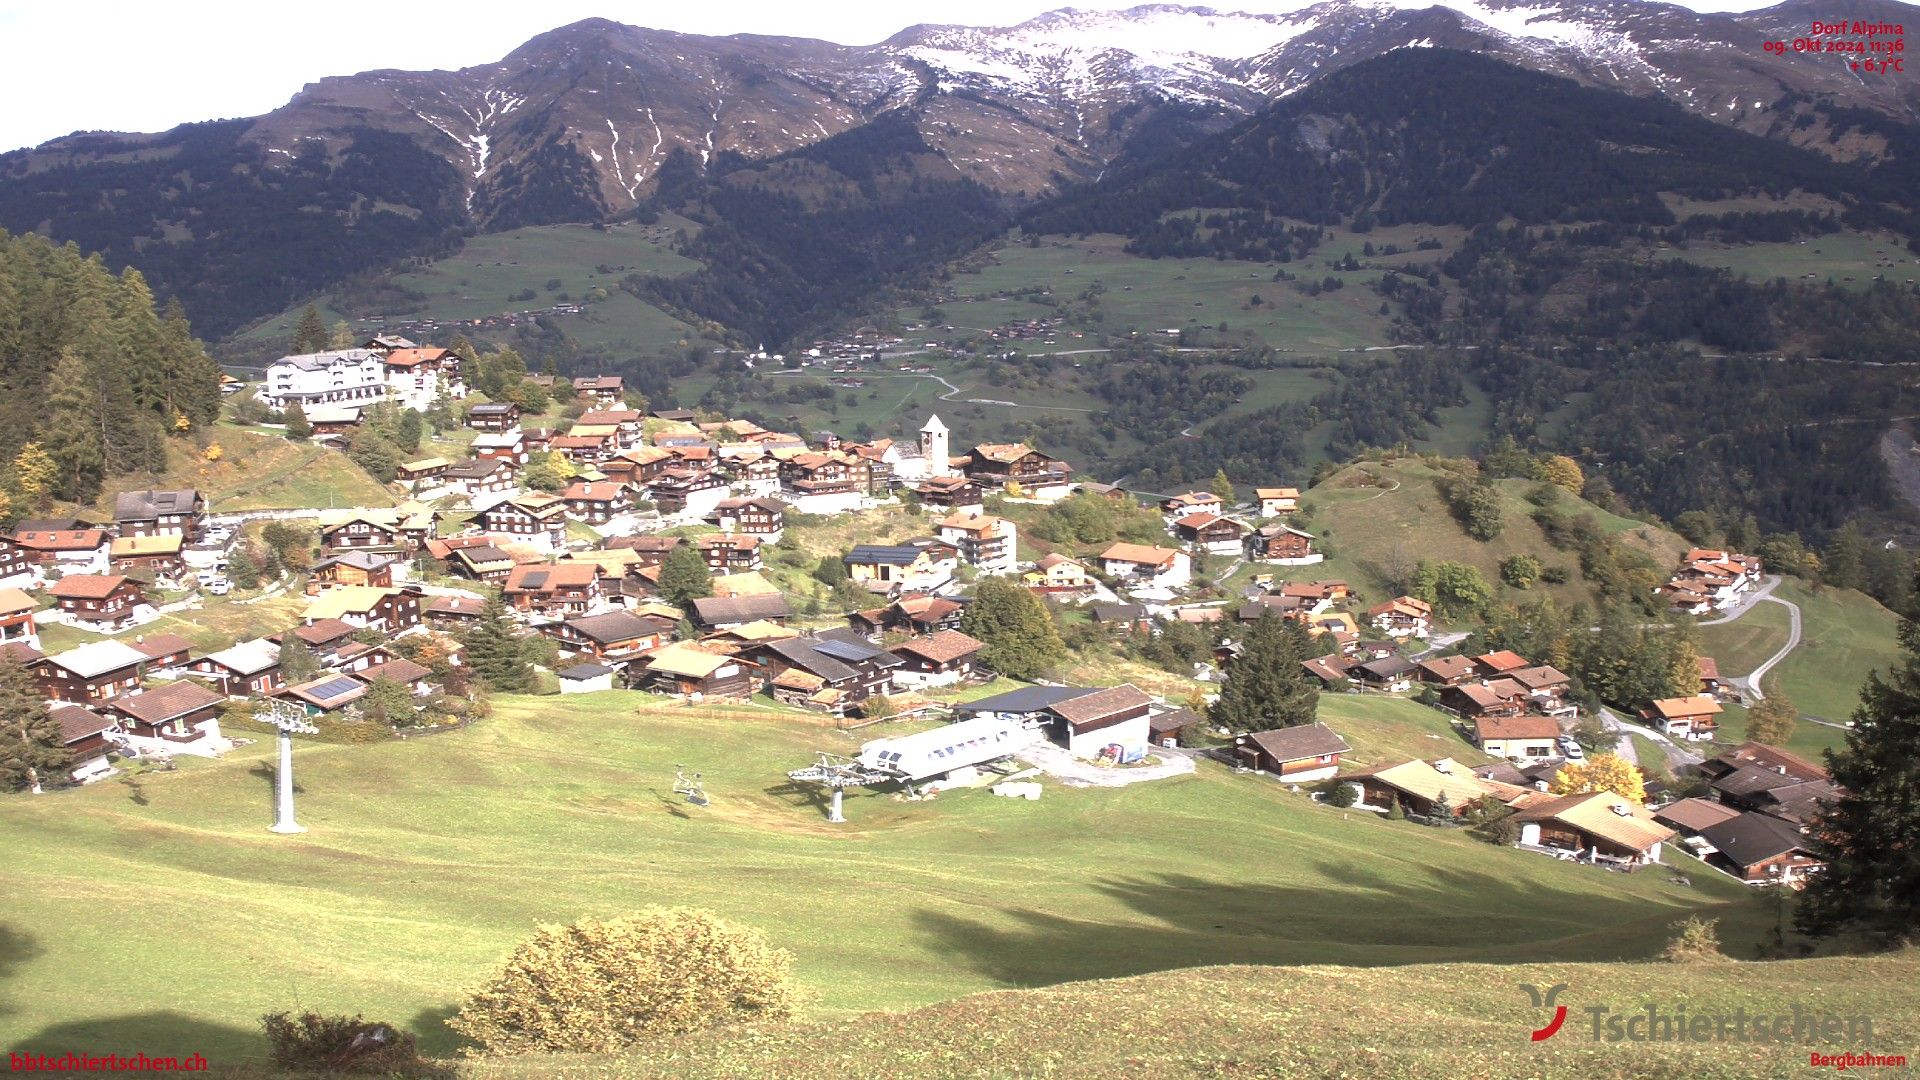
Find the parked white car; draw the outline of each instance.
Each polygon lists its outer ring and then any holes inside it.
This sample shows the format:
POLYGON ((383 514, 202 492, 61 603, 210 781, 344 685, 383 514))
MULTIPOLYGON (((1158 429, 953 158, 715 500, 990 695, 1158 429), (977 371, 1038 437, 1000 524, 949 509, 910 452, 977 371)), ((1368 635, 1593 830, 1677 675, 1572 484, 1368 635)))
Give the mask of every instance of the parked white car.
POLYGON ((226 595, 230 591, 231 585, 227 579, 221 578, 217 578, 206 584, 207 591, 213 595, 226 595))

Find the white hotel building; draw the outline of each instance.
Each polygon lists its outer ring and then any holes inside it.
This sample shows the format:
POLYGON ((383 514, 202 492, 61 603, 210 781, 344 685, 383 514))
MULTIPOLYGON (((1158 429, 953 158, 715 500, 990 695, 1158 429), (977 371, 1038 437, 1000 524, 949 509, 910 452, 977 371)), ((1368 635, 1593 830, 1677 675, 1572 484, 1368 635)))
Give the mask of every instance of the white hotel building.
POLYGON ((388 398, 388 384, 383 354, 368 349, 353 348, 317 353, 285 356, 269 365, 258 398, 270 408, 283 408, 296 403, 304 407, 315 404, 369 405, 388 398))

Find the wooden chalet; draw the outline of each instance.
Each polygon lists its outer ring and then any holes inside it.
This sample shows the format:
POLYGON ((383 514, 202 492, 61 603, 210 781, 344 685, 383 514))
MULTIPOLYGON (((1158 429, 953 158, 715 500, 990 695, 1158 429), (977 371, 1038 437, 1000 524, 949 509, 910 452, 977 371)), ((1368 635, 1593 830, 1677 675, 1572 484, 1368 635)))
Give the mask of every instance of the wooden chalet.
POLYGON ((305 588, 308 595, 315 595, 328 589, 345 586, 366 586, 385 588, 393 585, 393 568, 397 560, 379 553, 363 550, 344 550, 314 564, 305 588))
POLYGON ((1313 550, 1314 537, 1304 530, 1282 524, 1272 524, 1250 531, 1245 538, 1245 553, 1250 560, 1289 565, 1306 565, 1321 561, 1321 557, 1313 550))
POLYGON ((915 486, 912 490, 923 506, 931 510, 948 513, 984 513, 984 490, 979 483, 965 477, 942 476, 931 478, 915 486))
POLYGON ((1170 523, 1180 518, 1202 513, 1219 516, 1225 509, 1222 499, 1216 494, 1204 491, 1192 491, 1170 497, 1160 502, 1160 512, 1170 523))
POLYGON ((1641 717, 1647 724, 1671 738, 1702 740, 1712 738, 1718 726, 1716 717, 1723 712, 1722 706, 1714 699, 1702 694, 1688 697, 1655 700, 1641 711, 1641 717))
POLYGON ((1561 796, 1520 808, 1513 819, 1520 827, 1519 847, 1571 852, 1584 861, 1634 867, 1660 861, 1661 845, 1675 835, 1675 831, 1656 821, 1649 811, 1611 791, 1561 796))
POLYGON ((907 593, 884 607, 854 612, 847 617, 851 628, 877 642, 889 630, 919 635, 957 629, 965 610, 965 604, 958 600, 917 593, 907 593))
POLYGON ((530 460, 525 432, 516 427, 498 432, 483 432, 474 437, 469 446, 469 451, 474 459, 500 462, 508 466, 510 472, 516 471, 530 460))
POLYGON ((49 718, 58 726, 60 742, 70 755, 69 773, 74 782, 85 783, 109 774, 113 769, 109 755, 115 746, 108 736, 118 734, 117 722, 113 717, 80 705, 61 703, 49 709, 49 718))
POLYGON ((353 514, 344 519, 321 525, 318 533, 321 549, 330 554, 347 551, 368 551, 398 554, 407 548, 397 517, 389 514, 353 514))
POLYGON ((474 404, 468 408, 466 426, 474 430, 485 432, 501 432, 520 426, 522 412, 519 406, 511 402, 474 404))
POLYGON ((1251 535, 1246 526, 1232 519, 1207 511, 1198 511, 1176 518, 1172 523, 1172 531, 1176 538, 1198 550, 1209 553, 1228 555, 1240 552, 1245 539, 1251 535))
POLYGON ((777 593, 731 597, 716 596, 691 600, 689 617, 696 626, 708 631, 730 629, 747 623, 764 620, 779 623, 792 617, 792 611, 785 597, 777 593))
POLYGON ((632 512, 633 507, 628 488, 623 484, 610 481, 574 481, 561 494, 570 515, 589 524, 600 525, 632 512))
POLYGON ((442 595, 434 595, 426 598, 422 611, 423 619, 427 625, 440 630, 457 630, 476 624, 484 613, 485 601, 478 598, 442 595))
POLYGON ((470 499, 484 495, 509 493, 517 489, 516 475, 513 465, 502 459, 477 456, 470 460, 451 465, 442 473, 440 480, 447 487, 466 495, 470 499))
POLYGON ((114 497, 114 528, 119 537, 177 536, 189 543, 199 538, 207 501, 193 488, 165 490, 155 489, 121 492, 114 497))
POLYGON ((1029 589, 1040 594, 1075 596, 1091 592, 1096 582, 1086 566, 1079 561, 1054 551, 1044 556, 1022 578, 1022 583, 1029 589))
POLYGON ((1439 699, 1441 705, 1469 722, 1486 718, 1520 716, 1528 711, 1528 695, 1524 687, 1514 680, 1505 678, 1467 682, 1443 688, 1440 692, 1439 699))
POLYGON ((572 385, 576 396, 603 408, 611 408, 622 404, 625 394, 624 379, 619 376, 584 376, 573 378, 572 385))
POLYGON ((694 643, 676 642, 665 646, 630 667, 629 679, 634 688, 699 700, 743 700, 751 696, 754 686, 749 664, 728 653, 713 651, 694 643))
POLYGON ((286 684, 280 664, 280 647, 273 640, 262 638, 237 643, 231 647, 189 661, 185 669, 192 675, 208 682, 226 696, 237 699, 270 695, 286 684))
POLYGON ((1343 738, 1322 723, 1314 723, 1250 733, 1235 737, 1234 753, 1236 763, 1244 767, 1270 773, 1289 783, 1310 783, 1330 778, 1337 773, 1342 755, 1352 750, 1343 738))
POLYGON ((1418 677, 1422 682, 1439 687, 1459 686, 1478 677, 1477 667, 1470 658, 1462 656, 1441 656, 1418 661, 1418 677))
POLYGON ((72 622, 100 632, 106 632, 132 625, 137 608, 148 603, 139 583, 123 575, 76 574, 63 577, 46 590, 56 600, 56 608, 72 622))
POLYGON ((1018 490, 1042 498, 1064 495, 1070 490, 1072 470, 1065 462, 1035 450, 1024 444, 983 444, 974 447, 968 452, 963 470, 967 478, 982 486, 1012 492, 1018 490))
MULTIPOLYGON (((1433 629, 1433 610, 1429 603, 1414 597, 1401 595, 1367 610, 1368 624, 1376 631, 1394 639, 1418 638, 1426 639, 1433 629)), ((1489 674, 1500 674, 1498 670, 1489 674)))
POLYGON ((770 695, 785 703, 842 716, 858 711, 867 699, 892 688, 894 670, 904 665, 902 659, 847 630, 833 630, 764 642, 744 649, 740 655, 755 663, 770 695))
POLYGON ((901 663, 893 672, 894 681, 902 687, 919 688, 946 686, 986 677, 987 673, 979 664, 979 655, 984 646, 982 642, 956 630, 944 629, 922 637, 916 637, 892 647, 890 651, 901 663))
POLYGON ((189 681, 182 681, 149 690, 117 696, 104 703, 104 710, 118 718, 118 727, 135 746, 144 744, 180 751, 208 751, 227 748, 219 726, 220 711, 227 699, 221 694, 189 681))
POLYGON ((1802 886, 1807 877, 1826 868, 1814 842, 1803 825, 1765 813, 1745 812, 1731 819, 1699 829, 1698 836, 1714 849, 1705 856, 1707 862, 1751 885, 1782 885, 1796 888, 1802 886))
POLYGON ((423 592, 416 584, 397 587, 348 586, 331 589, 314 598, 302 616, 302 621, 309 624, 325 620, 338 620, 357 629, 369 629, 391 635, 400 633, 419 625, 423 592))
POLYGON ((770 497, 723 499, 707 517, 709 521, 720 526, 724 532, 741 534, 776 543, 784 532, 785 506, 770 497))
POLYGON ((553 616, 576 616, 586 614, 601 598, 598 567, 591 562, 521 563, 511 570, 502 588, 503 600, 515 610, 553 616))
POLYGON ((509 553, 490 544, 479 544, 451 549, 445 559, 451 572, 463 577, 492 584, 503 584, 517 564, 517 560, 509 553))
POLYGON ((0 589, 0 644, 23 643, 37 648, 39 642, 36 618, 38 603, 29 595, 20 589, 8 587, 0 589))
POLYGON ((42 656, 29 664, 43 696, 50 699, 84 705, 94 705, 138 690, 142 683, 147 656, 119 641, 102 639, 61 653, 42 656))
POLYGON ((432 456, 405 462, 397 467, 395 473, 395 481, 402 484, 429 486, 443 478, 453 463, 445 457, 432 456))
POLYGON ((475 520, 482 530, 552 548, 564 547, 566 538, 567 504, 555 495, 529 494, 500 500, 480 511, 475 520))
POLYGON ((193 649, 192 641, 178 634, 162 633, 137 636, 128 644, 147 658, 142 670, 143 676, 183 668, 189 660, 193 649))
POLYGON ((647 491, 658 512, 665 516, 672 516, 703 508, 718 501, 727 486, 726 479, 715 470, 680 467, 671 467, 663 470, 647 483, 647 491))
POLYGON ((696 537, 694 543, 711 571, 717 574, 735 574, 759 570, 762 566, 760 537, 742 534, 722 533, 696 537))
POLYGON ((671 641, 675 635, 676 620, 656 615, 644 615, 622 610, 603 614, 573 618, 543 625, 539 630, 559 642, 562 649, 570 654, 614 665, 622 665, 671 641))

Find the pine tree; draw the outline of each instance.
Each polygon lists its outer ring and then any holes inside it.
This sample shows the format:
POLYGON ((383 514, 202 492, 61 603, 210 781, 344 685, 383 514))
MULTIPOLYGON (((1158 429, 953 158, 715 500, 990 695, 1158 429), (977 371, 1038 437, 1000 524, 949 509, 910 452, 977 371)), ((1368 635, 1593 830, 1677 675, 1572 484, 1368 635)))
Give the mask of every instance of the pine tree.
POLYGON ((712 596, 712 575, 703 555, 694 543, 684 542, 670 550, 662 565, 658 588, 666 602, 678 608, 687 609, 692 600, 712 596))
POLYGON ((244 590, 249 590, 259 587, 262 571, 260 562, 245 545, 236 548, 229 557, 226 574, 233 585, 244 590))
POLYGON ((317 677, 322 667, 307 643, 290 630, 283 634, 279 650, 279 664, 283 677, 288 684, 297 684, 317 677))
POLYGON ((410 726, 417 716, 413 695, 406 685, 390 678, 377 677, 370 683, 368 692, 360 703, 363 714, 370 720, 378 724, 393 726, 410 726))
POLYGON ((1228 663, 1220 696, 1208 716, 1232 731, 1257 731, 1296 726, 1312 722, 1317 714, 1318 687, 1300 664, 1314 655, 1310 636, 1302 625, 1267 613, 1248 626, 1239 653, 1228 663))
POLYGON ((1784 747, 1796 728, 1799 714, 1796 706, 1776 688, 1763 699, 1749 707, 1747 715, 1747 739, 1777 747, 1784 747))
POLYGON ((1068 653, 1051 616, 1041 600, 1029 590, 997 577, 982 580, 962 617, 961 630, 984 643, 981 658, 990 669, 1012 678, 1033 680, 1065 660, 1068 653))
POLYGON ((828 554, 821 557, 812 574, 815 580, 830 587, 834 587, 847 580, 848 575, 844 561, 841 557, 828 554))
POLYGON ((498 693, 518 693, 530 691, 534 684, 534 672, 525 657, 525 651, 508 618, 505 602, 495 595, 486 601, 480 617, 463 639, 470 668, 489 690, 498 693))
POLYGON ((399 448, 408 453, 418 452, 424 433, 425 423, 421 413, 411 409, 402 410, 401 417, 397 423, 394 441, 399 448))
POLYGON ((87 362, 70 349, 62 354, 51 374, 48 395, 49 421, 43 437, 43 448, 58 469, 52 491, 56 496, 76 501, 88 500, 96 493, 106 472, 106 443, 103 431, 103 405, 97 394, 87 362))
POLYGON ((1909 621, 1899 631, 1905 657, 1883 677, 1878 671, 1868 676, 1843 747, 1826 752, 1829 772, 1842 793, 1826 810, 1813 836, 1827 869, 1810 879, 1794 919, 1801 932, 1823 937, 1847 930, 1866 931, 1890 946, 1920 936, 1920 800, 1913 794, 1920 789, 1920 627, 1909 621))
POLYGON ((318 352, 327 347, 329 337, 317 307, 310 303, 303 311, 299 319, 292 341, 292 351, 297 354, 318 352))
POLYGON ((295 441, 305 441, 313 435, 313 428, 300 404, 294 403, 287 407, 284 413, 285 433, 287 439, 295 441))
POLYGON ((350 458, 375 480, 383 484, 393 480, 403 457, 398 447, 372 428, 363 426, 350 440, 347 453, 350 458))
POLYGON ((71 755, 61 737, 58 723, 52 719, 42 694, 31 672, 16 658, 10 655, 0 655, 0 790, 39 790, 44 784, 56 781, 71 764, 71 755))

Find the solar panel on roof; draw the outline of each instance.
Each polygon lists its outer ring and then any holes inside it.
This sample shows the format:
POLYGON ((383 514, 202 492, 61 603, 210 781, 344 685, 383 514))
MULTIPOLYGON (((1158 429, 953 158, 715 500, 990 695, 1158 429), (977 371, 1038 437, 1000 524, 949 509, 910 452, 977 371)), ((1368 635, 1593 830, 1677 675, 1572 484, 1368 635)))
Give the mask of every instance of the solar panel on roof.
POLYGON ((535 571, 527 574, 523 580, 524 587, 537 589, 544 587, 550 574, 546 571, 535 571))
POLYGON ((815 651, 837 659, 855 661, 865 660, 880 652, 872 647, 834 639, 829 639, 812 645, 815 651))
POLYGON ((332 679, 308 691, 312 697, 328 700, 341 696, 352 691, 361 685, 357 679, 343 676, 332 679))

